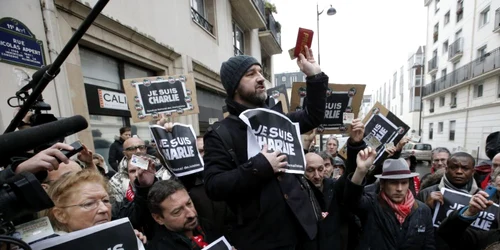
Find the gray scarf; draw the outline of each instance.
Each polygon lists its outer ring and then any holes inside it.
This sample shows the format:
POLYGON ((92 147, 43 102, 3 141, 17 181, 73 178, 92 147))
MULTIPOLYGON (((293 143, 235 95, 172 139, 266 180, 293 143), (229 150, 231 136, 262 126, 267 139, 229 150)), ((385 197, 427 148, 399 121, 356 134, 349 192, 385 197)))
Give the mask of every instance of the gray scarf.
POLYGON ((443 187, 450 189, 460 192, 465 193, 467 193, 472 195, 476 193, 479 188, 478 187, 476 182, 473 177, 463 188, 459 188, 455 187, 447 178, 445 173, 442 178, 440 183, 438 187, 439 187, 440 191, 443 187))

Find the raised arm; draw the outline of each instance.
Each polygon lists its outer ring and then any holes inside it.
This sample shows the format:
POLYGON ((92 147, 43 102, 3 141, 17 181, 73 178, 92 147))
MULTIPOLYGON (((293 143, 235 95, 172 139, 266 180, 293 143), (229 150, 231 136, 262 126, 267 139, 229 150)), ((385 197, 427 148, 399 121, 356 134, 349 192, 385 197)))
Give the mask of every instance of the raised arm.
POLYGON ((306 107, 304 110, 288 113, 287 116, 294 122, 299 122, 301 135, 319 126, 323 123, 326 103, 326 92, 328 84, 328 76, 322 72, 319 64, 315 61, 312 50, 305 46, 306 55, 300 54, 297 60, 297 63, 300 69, 306 76, 306 85, 308 98, 306 98, 306 107))

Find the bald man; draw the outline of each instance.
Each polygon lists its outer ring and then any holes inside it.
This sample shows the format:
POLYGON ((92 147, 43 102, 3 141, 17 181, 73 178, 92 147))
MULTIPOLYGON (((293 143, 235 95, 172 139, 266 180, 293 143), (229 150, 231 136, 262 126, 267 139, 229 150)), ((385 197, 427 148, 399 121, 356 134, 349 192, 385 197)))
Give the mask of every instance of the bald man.
POLYGON ((306 156, 306 165, 305 176, 309 181, 313 183, 315 187, 319 189, 321 191, 323 191, 324 169, 324 162, 321 156, 315 153, 307 153, 306 156))

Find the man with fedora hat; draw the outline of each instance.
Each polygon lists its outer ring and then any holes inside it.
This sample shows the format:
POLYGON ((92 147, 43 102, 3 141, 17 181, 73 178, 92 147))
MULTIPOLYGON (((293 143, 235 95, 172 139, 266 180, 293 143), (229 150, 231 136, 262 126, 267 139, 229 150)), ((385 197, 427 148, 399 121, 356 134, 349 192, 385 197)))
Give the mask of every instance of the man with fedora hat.
POLYGON ((419 173, 412 173, 406 161, 402 158, 384 160, 382 174, 374 176, 380 180, 380 190, 375 193, 364 193, 363 181, 376 156, 376 151, 369 147, 359 152, 356 160, 357 167, 351 179, 346 184, 345 196, 346 204, 361 220, 364 232, 360 241, 360 249, 435 249, 434 240, 434 232, 431 212, 428 206, 414 198, 413 194, 409 189, 409 183, 419 173))

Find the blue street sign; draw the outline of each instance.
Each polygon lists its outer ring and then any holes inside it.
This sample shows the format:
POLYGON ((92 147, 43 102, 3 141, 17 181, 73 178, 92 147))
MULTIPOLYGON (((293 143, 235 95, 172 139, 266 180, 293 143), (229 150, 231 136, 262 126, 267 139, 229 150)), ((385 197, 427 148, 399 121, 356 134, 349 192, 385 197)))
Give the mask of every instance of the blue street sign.
POLYGON ((13 18, 8 17, 0 19, 0 62, 2 62, 38 69, 45 65, 45 59, 42 41, 36 39, 34 35, 23 23, 13 18))

